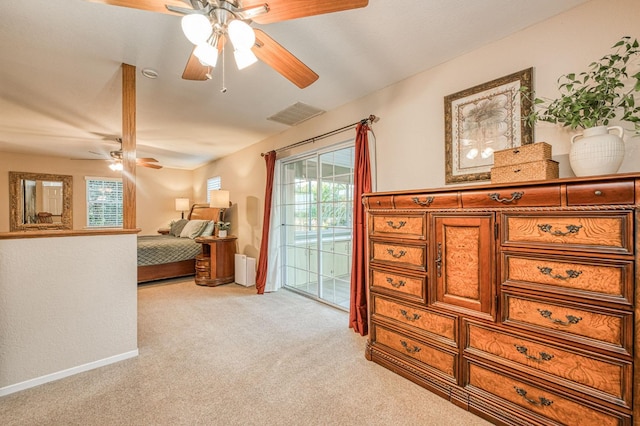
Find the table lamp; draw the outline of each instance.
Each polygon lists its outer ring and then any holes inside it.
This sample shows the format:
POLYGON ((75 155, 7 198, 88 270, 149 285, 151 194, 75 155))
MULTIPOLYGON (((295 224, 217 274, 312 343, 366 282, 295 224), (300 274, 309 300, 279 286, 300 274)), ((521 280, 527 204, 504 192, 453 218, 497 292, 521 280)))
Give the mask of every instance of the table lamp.
POLYGON ((209 190, 210 208, 216 208, 220 209, 219 221, 223 221, 224 212, 229 206, 229 191, 225 190, 209 190))
POLYGON ((179 198, 175 199, 175 210, 180 212, 181 210, 182 214, 181 218, 184 219, 184 212, 190 209, 189 200, 188 198, 179 198))

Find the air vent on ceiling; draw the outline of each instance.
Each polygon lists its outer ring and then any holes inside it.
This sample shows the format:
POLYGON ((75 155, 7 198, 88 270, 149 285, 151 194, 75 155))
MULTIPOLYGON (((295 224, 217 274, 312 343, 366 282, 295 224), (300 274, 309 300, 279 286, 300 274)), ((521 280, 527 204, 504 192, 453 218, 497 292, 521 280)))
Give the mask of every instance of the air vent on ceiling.
POLYGON ((283 110, 267 118, 269 120, 281 123, 290 126, 294 126, 302 122, 325 112, 325 111, 300 102, 298 102, 283 110))

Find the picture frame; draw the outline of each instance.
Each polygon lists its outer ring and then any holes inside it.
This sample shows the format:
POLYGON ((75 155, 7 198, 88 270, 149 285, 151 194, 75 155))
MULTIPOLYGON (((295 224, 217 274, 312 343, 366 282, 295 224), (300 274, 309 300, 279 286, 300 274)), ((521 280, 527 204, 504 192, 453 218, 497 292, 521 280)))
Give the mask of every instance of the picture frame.
POLYGON ((445 119, 445 183, 450 184, 486 180, 490 180, 490 170, 493 164, 493 152, 516 147, 533 142, 533 129, 521 118, 530 112, 532 107, 531 100, 533 68, 528 68, 444 97, 445 119), (527 89, 522 91, 523 86, 527 89))

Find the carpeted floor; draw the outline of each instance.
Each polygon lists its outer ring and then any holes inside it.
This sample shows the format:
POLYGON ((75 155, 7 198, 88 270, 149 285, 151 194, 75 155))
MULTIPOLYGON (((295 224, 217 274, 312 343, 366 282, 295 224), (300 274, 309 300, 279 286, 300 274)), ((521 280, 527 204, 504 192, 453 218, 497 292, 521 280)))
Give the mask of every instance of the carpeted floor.
POLYGON ((139 287, 139 357, 90 371, 0 398, 0 424, 5 425, 439 425, 487 425, 490 424, 364 358, 365 339, 347 328, 349 314, 285 290, 260 296, 255 294, 255 289, 232 284, 213 288, 197 286, 190 278, 139 287))

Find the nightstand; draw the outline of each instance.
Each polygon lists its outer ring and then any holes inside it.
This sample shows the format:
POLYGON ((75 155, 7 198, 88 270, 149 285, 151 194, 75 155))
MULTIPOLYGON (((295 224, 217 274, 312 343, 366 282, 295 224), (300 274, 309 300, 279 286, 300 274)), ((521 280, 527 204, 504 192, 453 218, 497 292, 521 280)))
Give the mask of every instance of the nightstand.
POLYGON ((197 255, 195 266, 195 280, 196 284, 206 286, 215 286, 234 282, 235 277, 234 260, 236 242, 237 238, 234 236, 229 236, 222 238, 212 236, 210 237, 199 237, 194 240, 202 245, 201 253, 197 255))

